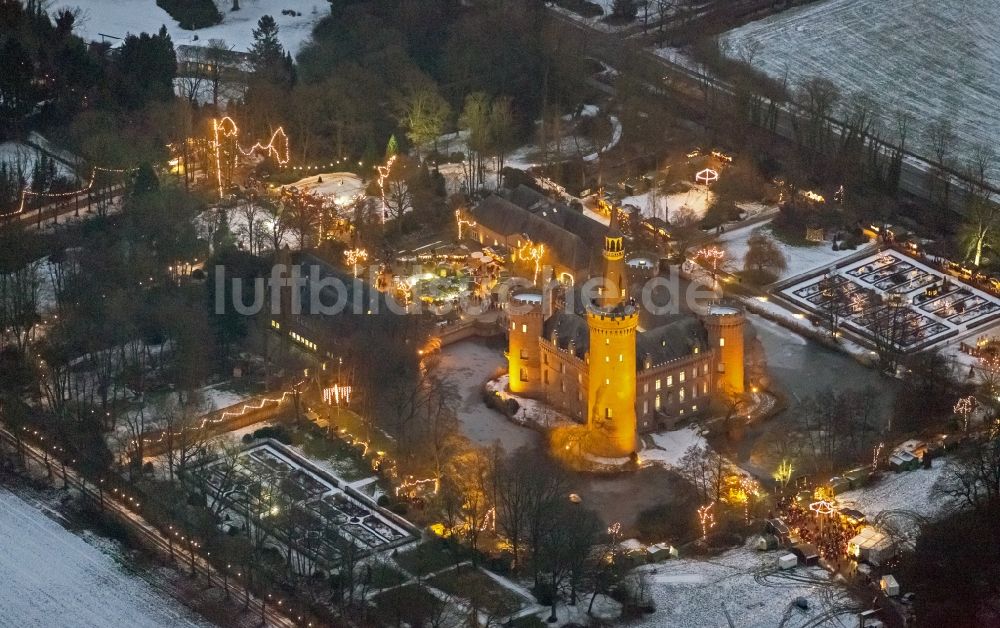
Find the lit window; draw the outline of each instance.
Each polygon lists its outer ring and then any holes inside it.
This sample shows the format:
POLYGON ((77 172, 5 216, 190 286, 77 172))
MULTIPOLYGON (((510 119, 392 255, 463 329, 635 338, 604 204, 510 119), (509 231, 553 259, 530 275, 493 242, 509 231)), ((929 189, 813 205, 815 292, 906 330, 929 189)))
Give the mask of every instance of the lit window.
POLYGON ((649 413, 649 404, 648 400, 644 400, 643 403, 643 413, 644 415, 649 413))
POLYGON ((511 323, 513 332, 514 331, 516 331, 516 322, 512 321, 511 323))
POLYGON ((648 382, 645 382, 643 386, 643 393, 648 393, 649 391, 649 386, 648 382))
POLYGON ((696 412, 698 410, 698 406, 697 405, 693 405, 692 408, 692 412, 696 412))
POLYGON ((686 372, 685 371, 681 371, 679 374, 679 380, 680 382, 684 382, 685 380, 686 372))
POLYGON ((702 388, 702 392, 703 394, 707 394, 708 392, 708 384, 707 382, 703 382, 702 388))
POLYGON ((612 418, 612 410, 610 407, 606 407, 605 410, 605 418, 610 419, 612 418))
MULTIPOLYGON (((661 379, 656 379, 655 382, 655 390, 660 390, 661 388, 661 379)), ((668 379, 668 385, 669 383, 669 377, 668 379)))
POLYGON ((608 337, 605 338, 605 343, 606 345, 610 345, 610 338, 608 337))
POLYGON ((656 395, 655 400, 655 409, 658 410, 661 408, 661 397, 660 395, 656 395))
POLYGON ((698 354, 700 349, 698 348, 700 347, 695 346, 693 349, 693 353, 696 354, 698 354))
POLYGON ((606 363, 610 363, 610 356, 605 356, 605 361, 606 363))
POLYGON ((679 398, 680 402, 684 402, 685 400, 685 390, 683 387, 679 389, 679 398))
POLYGON ((527 326, 526 324, 522 324, 522 333, 527 333, 527 326))
POLYGON ((667 378, 667 386, 669 387, 673 386, 673 377, 672 375, 668 375, 667 378))
POLYGON ((623 354, 619 354, 618 358, 619 358, 618 360, 621 364, 623 361, 623 354))
POLYGON ((721 337, 719 339, 719 345, 720 347, 724 347, 725 345, 725 338, 721 337))
POLYGON ((610 378, 605 378, 605 385, 610 385, 610 378))
POLYGON ((707 362, 703 364, 703 368, 702 370, 703 374, 707 375, 709 370, 709 367, 707 362))

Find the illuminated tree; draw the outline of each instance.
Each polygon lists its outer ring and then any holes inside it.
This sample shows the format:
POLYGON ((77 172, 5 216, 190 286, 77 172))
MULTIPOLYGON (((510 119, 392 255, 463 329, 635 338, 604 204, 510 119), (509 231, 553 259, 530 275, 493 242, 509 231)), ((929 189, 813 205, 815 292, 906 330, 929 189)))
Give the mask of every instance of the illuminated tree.
POLYGON ((436 144, 437 139, 441 135, 450 114, 450 106, 433 86, 424 86, 412 89, 405 98, 401 107, 400 122, 406 129, 406 136, 418 150, 418 157, 421 150, 436 144))

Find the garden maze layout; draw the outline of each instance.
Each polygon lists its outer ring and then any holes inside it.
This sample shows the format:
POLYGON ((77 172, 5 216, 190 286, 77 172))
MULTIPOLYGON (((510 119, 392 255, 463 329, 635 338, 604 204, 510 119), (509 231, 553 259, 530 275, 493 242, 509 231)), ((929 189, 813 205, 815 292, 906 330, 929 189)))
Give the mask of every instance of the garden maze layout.
POLYGON ((343 553, 349 549, 357 556, 397 547, 416 539, 415 534, 394 521, 375 506, 343 490, 344 481, 311 469, 296 461, 296 456, 278 444, 270 442, 249 448, 239 454, 236 465, 232 469, 221 461, 210 463, 192 472, 205 479, 212 492, 211 499, 221 499, 225 506, 223 517, 232 526, 257 538, 266 537, 270 545, 283 552, 289 548, 318 567, 327 569, 340 563, 343 553))
POLYGON ((905 351, 922 349, 948 338, 963 334, 988 321, 1000 317, 1000 300, 895 251, 891 250, 875 254, 782 289, 780 294, 793 303, 822 316, 836 315, 843 324, 869 338, 894 338, 898 348, 905 351), (894 321, 891 308, 884 303, 886 295, 899 295, 906 309, 894 321))

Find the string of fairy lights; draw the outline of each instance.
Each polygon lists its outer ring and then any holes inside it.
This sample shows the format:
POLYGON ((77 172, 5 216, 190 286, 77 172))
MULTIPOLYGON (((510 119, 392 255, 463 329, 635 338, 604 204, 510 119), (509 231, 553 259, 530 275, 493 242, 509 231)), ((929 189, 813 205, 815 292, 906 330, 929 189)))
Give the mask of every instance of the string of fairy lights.
POLYGON ((117 169, 96 166, 92 168, 90 177, 87 185, 79 189, 65 192, 37 192, 26 189, 22 191, 19 203, 18 209, 5 215, 14 216, 21 214, 25 211, 26 202, 29 197, 50 198, 54 199, 75 197, 89 192, 94 186, 99 172, 118 174, 123 174, 131 172, 136 168, 117 169))

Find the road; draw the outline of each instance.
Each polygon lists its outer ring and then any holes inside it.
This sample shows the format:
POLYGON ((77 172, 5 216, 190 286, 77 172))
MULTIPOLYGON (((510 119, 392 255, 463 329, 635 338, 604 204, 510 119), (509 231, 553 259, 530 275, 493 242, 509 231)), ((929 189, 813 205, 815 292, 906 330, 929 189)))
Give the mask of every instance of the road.
MULTIPOLYGON (((61 466, 55 458, 22 439, 20 445, 26 459, 53 471, 54 483, 58 482, 57 476, 61 475, 65 484, 101 506, 103 510, 127 528, 148 548, 169 559, 175 558, 179 563, 190 567, 192 555, 181 541, 172 542, 162 533, 125 504, 131 499, 90 485, 71 466, 61 466)), ((292 628, 297 625, 293 620, 281 613, 277 607, 270 605, 262 605, 261 601, 239 586, 238 582, 222 575, 199 554, 195 552, 193 567, 196 572, 206 577, 212 586, 222 587, 235 599, 245 598, 251 611, 257 616, 263 618, 265 625, 277 628, 292 628)), ((0 440, 14 447, 18 447, 18 440, 7 429, 0 429, 0 440)))

